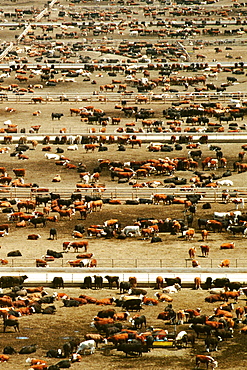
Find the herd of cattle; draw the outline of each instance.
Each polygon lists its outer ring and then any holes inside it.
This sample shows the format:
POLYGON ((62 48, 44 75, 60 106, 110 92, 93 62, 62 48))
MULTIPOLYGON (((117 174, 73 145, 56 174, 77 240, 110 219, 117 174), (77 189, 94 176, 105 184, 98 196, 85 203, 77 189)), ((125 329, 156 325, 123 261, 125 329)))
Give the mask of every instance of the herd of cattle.
MULTIPOLYGON (((3 329, 6 334, 13 329, 17 332, 21 332, 21 317, 26 315, 31 318, 34 314, 55 315, 61 308, 60 302, 65 307, 72 307, 76 309, 89 304, 99 306, 114 306, 100 310, 88 323, 91 330, 84 335, 84 341, 77 338, 72 338, 64 343, 62 348, 50 348, 46 353, 46 357, 59 359, 58 363, 48 366, 47 359, 30 358, 26 361, 31 363, 31 369, 41 370, 46 369, 53 370, 70 367, 72 363, 82 361, 82 356, 86 354, 94 354, 101 344, 100 351, 109 351, 115 350, 124 352, 126 356, 141 355, 163 345, 169 348, 185 349, 188 345, 195 349, 205 343, 205 354, 195 355, 196 367, 203 363, 217 368, 217 361, 206 352, 217 351, 218 347, 224 348, 229 340, 233 341, 236 337, 247 333, 246 319, 247 307, 238 302, 242 295, 247 296, 247 288, 238 282, 231 282, 226 278, 218 278, 214 280, 209 276, 203 284, 199 278, 195 278, 195 289, 205 289, 210 295, 205 297, 206 302, 217 304, 218 306, 212 309, 211 314, 202 312, 201 308, 188 308, 174 310, 173 304, 183 288, 181 278, 165 278, 157 275, 154 298, 148 296, 148 291, 138 287, 136 276, 130 277, 128 281, 119 281, 119 276, 105 276, 107 287, 113 291, 119 288, 120 298, 113 297, 98 299, 83 293, 76 297, 56 290, 49 294, 41 287, 27 288, 24 281, 29 277, 25 276, 2 276, 0 280, 1 286, 0 313, 3 318, 3 329), (164 305, 161 303, 166 303, 156 319, 162 321, 165 326, 162 328, 153 326, 153 322, 145 316, 145 309, 164 305)), ((103 278, 95 275, 93 283, 90 276, 86 277, 80 289, 102 289, 103 278)), ((17 352, 13 347, 6 345, 0 358, 2 362, 10 360, 17 352)), ((22 347, 18 353, 30 355, 36 352, 37 346, 34 344, 22 347)), ((63 288, 63 277, 55 277, 52 282, 53 289, 63 288)), ((187 305, 191 307, 191 303, 187 305)))
MULTIPOLYGON (((0 226, 0 236, 7 240, 12 230, 30 229, 27 239, 33 242, 41 237, 37 229, 49 227, 46 235, 56 241, 58 228, 64 219, 70 221, 79 215, 84 223, 108 204, 118 205, 124 203, 120 199, 104 197, 105 186, 99 183, 101 178, 136 188, 181 187, 181 196, 167 195, 164 189, 155 191, 150 197, 126 200, 126 204, 133 206, 141 204, 160 206, 177 204, 184 207, 184 218, 139 218, 131 225, 122 225, 119 219, 108 219, 100 224, 78 224, 71 232, 71 241, 63 241, 60 252, 48 248, 45 255, 36 257, 36 267, 46 267, 72 250, 77 254, 76 259, 66 262, 72 267, 95 267, 100 263, 91 250, 90 238, 139 238, 158 243, 162 242, 162 233, 168 233, 192 243, 196 235, 200 235, 202 256, 209 257, 208 233, 224 232, 226 236, 247 235, 246 216, 243 212, 244 199, 224 188, 233 185, 230 175, 247 171, 244 161, 246 145, 242 146, 231 168, 232 161, 218 146, 208 145, 208 133, 240 133, 246 130, 246 102, 242 100, 227 102, 195 101, 195 94, 211 94, 233 90, 236 84, 245 87, 245 66, 239 51, 231 67, 224 67, 216 58, 232 58, 235 53, 235 36, 240 40, 246 34, 245 5, 233 2, 223 9, 210 0, 198 9, 196 0, 185 4, 157 4, 151 1, 141 4, 122 0, 110 8, 80 7, 80 0, 72 0, 69 4, 61 0, 53 10, 54 2, 47 7, 44 17, 48 17, 50 25, 38 24, 31 28, 2 60, 9 65, 0 76, 0 101, 9 101, 3 112, 15 122, 6 121, 0 131, 3 136, 2 158, 10 154, 13 159, 27 161, 40 144, 37 140, 30 140, 27 134, 47 133, 45 121, 55 124, 62 122, 64 126, 53 140, 47 134, 42 141, 42 152, 45 161, 54 161, 54 173, 51 183, 63 183, 63 173, 75 170, 80 174, 74 191, 68 199, 39 186, 36 182, 25 183, 26 168, 13 167, 14 178, 1 166, 0 184, 3 191, 15 187, 31 188, 32 198, 17 200, 1 198, 0 208, 7 219, 0 226), (127 162, 100 160, 91 173, 84 164, 74 165, 65 153, 82 152, 83 156, 97 151, 106 153, 116 146, 119 153, 144 147, 137 134, 171 134, 169 144, 148 142, 146 148, 155 158, 127 162), (198 203, 203 203, 203 196, 197 190, 223 187, 221 201, 227 204, 232 201, 237 211, 210 213, 211 204, 205 201, 202 208, 209 209, 209 217, 195 219, 198 203), (82 84, 89 93, 85 101, 90 102, 90 94, 105 104, 115 95, 119 97, 113 111, 90 105, 80 108, 85 93, 76 97, 68 110, 63 103, 72 101, 62 91, 73 91, 82 84), (20 105, 9 102, 27 96, 34 110, 27 124, 20 122, 20 105), (61 105, 44 115, 42 106, 54 103, 53 90, 59 93, 61 105), (169 106, 162 103, 173 94, 183 93, 185 98, 169 106), (89 134, 71 135, 70 119, 80 133, 83 126, 89 134), (178 171, 189 171, 194 174, 188 179, 177 176, 178 171), (95 191, 98 196, 88 197, 82 192, 88 188, 95 191), (215 45, 214 54, 205 55, 208 45, 215 45), (80 64, 81 69, 66 67, 67 63, 80 64), (13 150, 16 133, 21 133, 21 137, 13 150), (60 71, 54 67, 59 62, 65 66, 60 71), (163 110, 152 109, 158 101, 163 110), (194 132, 201 135, 197 143, 193 137, 194 132), (159 152, 166 153, 164 158, 157 158, 159 152), (214 36, 228 39, 224 41, 215 40, 214 36), (104 58, 105 53, 115 55, 111 58, 104 58), (214 66, 210 66, 211 58, 215 57, 214 66), (222 17, 229 19, 221 25, 222 17), (125 40, 126 35, 134 40, 125 40)), ((85 294, 75 297, 58 292, 48 295, 42 287, 27 288, 25 282, 27 276, 2 276, 0 280, 1 292, 0 302, 4 333, 22 331, 22 315, 28 316, 59 313, 61 306, 79 310, 88 304, 114 306, 102 310, 88 322, 90 329, 83 339, 66 341, 62 348, 50 348, 45 357, 57 359, 57 364, 48 365, 47 359, 29 358, 26 363, 36 370, 67 368, 87 354, 94 354, 98 346, 104 351, 115 349, 128 355, 141 355, 166 342, 174 348, 190 347, 204 353, 195 355, 195 366, 217 367, 217 361, 207 353, 227 346, 227 341, 236 340, 247 332, 246 319, 247 307, 239 302, 242 294, 247 295, 247 289, 239 283, 222 278, 213 280, 209 277, 204 284, 199 277, 194 279, 195 289, 205 288, 211 294, 204 299, 210 305, 218 305, 207 314, 194 307, 175 310, 173 306, 183 287, 180 277, 172 280, 157 276, 155 297, 149 297, 146 289, 137 288, 136 278, 120 282, 118 276, 99 276, 93 274, 85 278, 82 289, 102 289, 105 285, 113 291, 118 289, 121 296, 98 299, 85 294), (167 304, 156 317, 165 325, 157 329, 144 312, 151 307, 161 306, 163 301, 167 304)), ((20 30, 28 23, 39 19, 40 9, 23 7, 10 11, 3 5, 0 16, 3 33, 7 27, 10 34, 13 28, 20 30)), ((18 354, 32 355, 38 347, 34 344, 16 351, 7 342, 0 362, 9 361, 18 354)), ((196 248, 192 246, 188 251, 192 267, 199 268, 196 248)), ((54 277, 52 288, 64 288, 63 278, 54 277)), ((223 250, 235 249, 235 242, 224 242, 218 247, 223 250)), ((219 267, 230 267, 230 260, 226 259, 219 262, 219 267)), ((13 250, 6 257, 21 256, 21 251, 13 250)), ((0 259, 2 266, 8 265, 8 259, 0 259)), ((9 44, 4 42, 0 52, 9 44)))

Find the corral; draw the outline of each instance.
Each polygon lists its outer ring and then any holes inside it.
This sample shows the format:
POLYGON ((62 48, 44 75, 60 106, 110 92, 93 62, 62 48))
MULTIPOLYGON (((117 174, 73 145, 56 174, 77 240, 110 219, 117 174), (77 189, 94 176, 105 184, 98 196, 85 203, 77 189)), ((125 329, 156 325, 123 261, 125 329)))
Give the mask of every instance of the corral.
MULTIPOLYGON (((1 211, 0 215, 1 257, 1 276, 28 275, 23 287, 45 285, 49 297, 56 291, 50 285, 54 277, 64 277, 65 288, 61 290, 74 302, 81 293, 98 299, 121 298, 118 288, 109 289, 105 275, 114 276, 125 282, 132 276, 137 276, 137 288, 147 289, 147 298, 154 299, 156 277, 182 277, 182 290, 174 295, 172 304, 175 311, 201 308, 201 315, 214 315, 214 308, 219 304, 205 302, 207 277, 227 277, 246 286, 246 235, 244 226, 246 221, 246 90, 246 4, 226 1, 199 3, 195 1, 174 3, 150 1, 87 2, 77 1, 44 2, 40 0, 34 5, 28 1, 8 2, 1 5, 0 22, 0 39, 5 41, 1 44, 0 121, 1 211), (86 289, 82 286, 85 276, 103 277, 103 289, 86 289), (194 290, 194 277, 201 277, 203 290, 194 290), (217 267, 226 259, 231 267, 217 267), (87 240, 83 248, 74 242, 87 240), (208 254, 203 254, 202 245, 208 246, 208 254), (188 253, 195 247, 193 259, 188 253), (186 235, 187 228, 195 230, 186 235)), ((60 360, 45 357, 47 350, 61 348, 69 339, 77 337, 82 341, 85 334, 96 331, 89 324, 103 306, 85 304, 79 307, 64 307, 61 300, 55 300, 56 313, 51 316, 37 314, 19 317, 20 333, 16 334, 13 327, 7 327, 0 341, 0 352, 7 344, 19 351, 22 345, 37 344, 37 352, 31 356, 44 359, 50 366, 60 360)), ((82 361, 71 364, 71 368, 101 369, 146 368, 193 369, 196 354, 206 354, 204 335, 196 340, 195 347, 154 349, 140 357, 127 358, 111 345, 101 345, 92 356, 83 356, 82 361)), ((245 296, 241 295, 232 313, 235 320, 234 337, 219 343, 219 352, 210 352, 222 369, 241 369, 246 367, 245 344, 244 323, 237 321, 236 306, 245 309, 245 296)), ((171 337, 182 330, 191 331, 188 324, 164 322, 156 319, 168 304, 160 301, 157 305, 144 305, 140 313, 146 316, 148 327, 167 329, 171 337)), ((23 355, 13 354, 4 366, 7 370, 27 368, 23 355)), ((130 322, 123 322, 124 328, 131 328, 130 322)), ((113 303, 119 314, 123 311, 113 303)))

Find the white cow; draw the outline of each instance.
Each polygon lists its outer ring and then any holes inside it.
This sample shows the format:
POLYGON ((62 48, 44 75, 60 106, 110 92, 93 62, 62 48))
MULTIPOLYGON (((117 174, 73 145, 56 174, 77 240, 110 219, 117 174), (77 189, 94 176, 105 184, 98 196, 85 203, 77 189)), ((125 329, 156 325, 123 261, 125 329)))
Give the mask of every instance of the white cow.
POLYGON ((222 180, 215 182, 219 185, 224 186, 233 186, 233 181, 229 180, 222 180))
POLYGON ((46 153, 45 156, 46 159, 51 160, 60 160, 60 155, 51 153, 46 153))
POLYGON ((86 351, 89 351, 89 354, 93 354, 95 352, 96 344, 94 340, 87 340, 82 342, 78 345, 76 353, 83 354, 83 355, 86 354, 86 351))
POLYGON ((74 144, 69 146, 68 145, 67 150, 73 151, 78 150, 78 145, 76 144, 74 144))
POLYGON ((181 286, 177 283, 175 284, 174 285, 163 288, 163 293, 171 294, 176 293, 180 290, 181 290, 181 286))
POLYGON ((126 226, 122 231, 122 233, 126 235, 127 237, 130 236, 141 236, 140 229, 140 227, 138 226, 132 225, 134 226, 126 226))

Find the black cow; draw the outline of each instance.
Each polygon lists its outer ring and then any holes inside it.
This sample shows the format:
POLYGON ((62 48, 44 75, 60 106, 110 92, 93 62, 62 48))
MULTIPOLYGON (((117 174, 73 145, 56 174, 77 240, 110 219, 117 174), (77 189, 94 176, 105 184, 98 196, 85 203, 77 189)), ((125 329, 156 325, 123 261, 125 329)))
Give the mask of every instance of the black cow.
POLYGON ((237 234, 244 234, 244 232, 246 228, 246 226, 236 225, 231 225, 227 227, 227 231, 231 233, 235 236, 237 234))
POLYGON ((167 286, 171 286, 177 283, 181 286, 181 278, 177 277, 175 278, 165 278, 165 280, 167 284, 167 286))
POLYGON ((230 291, 235 291, 233 290, 237 291, 242 287, 242 283, 238 282, 230 282, 225 285, 228 289, 229 288, 230 291))
POLYGON ((233 330, 223 329, 218 329, 220 328, 216 329, 215 334, 216 336, 221 338, 223 341, 228 339, 229 338, 233 338, 233 330))
POLYGON ((14 250, 16 251, 11 251, 7 253, 7 257, 13 257, 22 256, 21 252, 18 250, 14 250))
POLYGON ((43 203, 44 203, 45 207, 50 200, 51 202, 51 196, 36 196, 36 202, 37 206, 43 203))
POLYGON ((14 328, 16 332, 18 331, 19 333, 19 324, 18 320, 12 319, 4 319, 3 323, 4 325, 3 333, 4 332, 6 332, 7 325, 8 326, 14 327, 14 328))
MULTIPOLYGON (((63 368, 70 368, 71 366, 71 361, 69 360, 62 360, 58 362, 55 366, 57 366, 58 369, 63 368)), ((53 370, 55 370, 54 368, 53 370)))
POLYGON ((230 283, 230 280, 227 278, 215 278, 217 279, 213 280, 214 287, 219 288, 221 288, 225 286, 230 283))
POLYGON ((70 299, 72 300, 68 299, 63 299, 64 307, 78 307, 80 304, 80 302, 76 300, 70 299))
POLYGON ((56 228, 51 228, 50 231, 50 239, 54 239, 52 240, 56 239, 57 241, 57 232, 56 228))
POLYGON ((51 349, 46 352, 46 357, 51 358, 58 358, 62 357, 62 351, 59 349, 51 349))
POLYGON ((153 236, 151 239, 151 243, 162 242, 162 238, 158 236, 153 236))
POLYGON ((144 325, 146 329, 146 317, 143 315, 140 316, 136 317, 133 320, 132 318, 132 323, 135 329, 141 329, 143 325, 144 325))
POLYGON ((3 353, 4 354, 11 355, 17 352, 15 350, 14 348, 10 346, 6 346, 5 348, 4 346, 3 353))
POLYGON ((219 341, 222 341, 221 337, 219 340, 217 337, 213 337, 209 336, 206 339, 205 337, 205 342, 206 350, 207 352, 216 351, 218 350, 218 345, 219 341))
POLYGON ((147 346, 142 344, 140 341, 133 340, 132 342, 124 343, 120 344, 117 348, 118 351, 121 351, 125 353, 127 358, 128 354, 142 356, 143 351, 144 352, 148 352, 149 350, 147 346))
POLYGON ((46 253, 46 254, 55 258, 63 258, 63 256, 62 252, 58 252, 48 249, 46 253))
POLYGON ((103 277, 101 276, 94 275, 94 285, 95 289, 102 289, 103 287, 103 277))
POLYGON ((44 228, 46 225, 46 219, 43 217, 36 217, 38 218, 33 218, 28 221, 33 224, 35 227, 36 228, 38 224, 42 224, 44 228))
POLYGON ((88 289, 92 289, 92 280, 91 276, 87 276, 84 278, 84 282, 82 288, 88 289))
POLYGON ((201 333, 206 334, 208 336, 210 335, 213 328, 212 327, 208 325, 196 324, 191 324, 190 327, 191 328, 194 330, 197 336, 198 339, 200 334, 201 333))
POLYGON ((105 279, 108 281, 109 285, 109 289, 112 289, 114 282, 116 285, 117 289, 119 289, 119 277, 117 276, 107 276, 109 275, 105 276, 105 279))
POLYGON ((23 283, 28 277, 25 275, 21 276, 2 276, 0 279, 0 287, 3 288, 7 288, 15 286, 21 286, 23 283))
POLYGON ((56 307, 53 305, 49 306, 46 307, 46 308, 42 310, 42 314, 54 314, 56 311, 56 307))
POLYGON ((57 118, 59 121, 61 117, 65 115, 62 113, 53 113, 51 114, 52 120, 56 118, 57 118))
POLYGON ((74 230, 75 231, 77 231, 81 233, 81 234, 85 233, 85 227, 81 224, 77 224, 79 225, 75 225, 74 230))
POLYGON ((189 151, 188 154, 188 155, 194 159, 197 158, 201 158, 202 154, 202 151, 200 150, 191 150, 193 151, 189 151))
POLYGON ((193 205, 194 204, 199 202, 198 201, 203 197, 199 194, 187 194, 186 196, 187 200, 191 201, 193 205))
POLYGON ((125 292, 129 290, 130 288, 130 282, 120 282, 120 294, 125 292))
POLYGON ((139 203, 142 204, 153 204, 153 200, 148 198, 139 198, 139 203))
POLYGON ((64 281, 62 277, 54 277, 52 283, 52 287, 55 289, 60 288, 64 288, 64 281))
POLYGON ((207 277, 205 283, 206 290, 207 289, 211 289, 212 285, 212 280, 214 280, 210 277, 207 277))
POLYGON ((30 354, 36 352, 36 346, 38 345, 34 344, 32 345, 22 347, 20 351, 19 350, 19 354, 30 354))
POLYGON ((60 370, 60 367, 57 365, 51 365, 46 369, 49 370, 60 370))
POLYGON ((126 309, 124 310, 131 311, 135 311, 133 310, 140 311, 142 309, 141 304, 142 304, 142 300, 140 299, 128 299, 130 300, 123 301, 121 305, 123 310, 126 309))
POLYGON ((43 304, 41 303, 45 303, 49 304, 54 303, 55 299, 55 295, 53 295, 51 296, 47 295, 45 296, 40 299, 39 299, 38 303, 43 304))
POLYGON ((58 147, 57 149, 56 147, 56 153, 60 153, 58 154, 64 153, 64 149, 58 147))

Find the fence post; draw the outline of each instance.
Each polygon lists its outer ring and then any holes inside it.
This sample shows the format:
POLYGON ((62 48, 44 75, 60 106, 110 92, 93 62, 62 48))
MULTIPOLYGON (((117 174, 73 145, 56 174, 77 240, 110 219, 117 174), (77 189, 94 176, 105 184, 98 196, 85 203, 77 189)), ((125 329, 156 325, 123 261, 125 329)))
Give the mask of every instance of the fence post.
POLYGON ((114 266, 114 259, 112 259, 112 269, 114 266))
POLYGON ((138 261, 139 260, 135 259, 135 266, 137 269, 138 265, 138 261))

